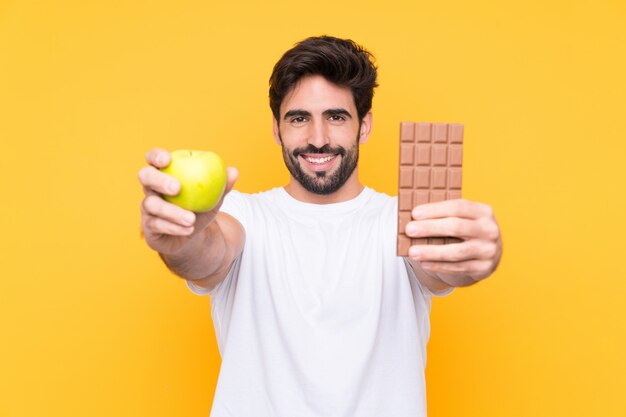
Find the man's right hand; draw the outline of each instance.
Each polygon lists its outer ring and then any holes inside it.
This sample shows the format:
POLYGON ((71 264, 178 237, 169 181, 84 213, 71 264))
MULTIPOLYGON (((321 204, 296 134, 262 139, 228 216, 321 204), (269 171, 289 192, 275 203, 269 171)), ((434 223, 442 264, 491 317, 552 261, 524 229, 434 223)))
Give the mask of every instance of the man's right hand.
POLYGON ((139 180, 143 187, 144 197, 141 203, 141 226, 144 237, 148 245, 156 251, 164 255, 174 255, 180 253, 195 237, 200 235, 215 218, 223 202, 224 197, 232 188, 238 176, 237 169, 228 166, 228 179, 225 191, 215 208, 208 212, 202 213, 194 213, 164 200, 161 195, 176 195, 180 190, 181 185, 177 179, 160 171, 170 163, 170 154, 165 150, 156 148, 149 151, 146 155, 147 166, 143 167, 138 174, 139 180))

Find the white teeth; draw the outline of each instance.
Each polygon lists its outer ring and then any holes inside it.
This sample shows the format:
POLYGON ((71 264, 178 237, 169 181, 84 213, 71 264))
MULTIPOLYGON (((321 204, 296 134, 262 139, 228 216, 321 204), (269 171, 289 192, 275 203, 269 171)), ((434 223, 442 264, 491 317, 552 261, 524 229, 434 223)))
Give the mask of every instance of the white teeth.
POLYGON ((310 157, 304 158, 309 162, 319 164, 321 164, 329 161, 335 157, 336 156, 327 156, 329 157, 319 158, 314 158, 310 157))

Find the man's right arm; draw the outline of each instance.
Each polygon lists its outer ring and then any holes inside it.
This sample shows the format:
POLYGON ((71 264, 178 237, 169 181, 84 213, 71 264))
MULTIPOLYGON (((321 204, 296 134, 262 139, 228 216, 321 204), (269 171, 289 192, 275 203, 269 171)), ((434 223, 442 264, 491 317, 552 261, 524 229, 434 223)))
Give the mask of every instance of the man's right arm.
POLYGON ((139 170, 139 180, 143 186, 144 196, 141 206, 141 217, 142 231, 147 244, 158 253, 170 270, 180 277, 193 281, 194 285, 203 288, 213 288, 226 277, 232 263, 242 253, 245 237, 245 233, 241 224, 231 216, 225 213, 219 212, 224 197, 232 188, 237 178, 237 171, 233 168, 228 168, 228 181, 224 195, 215 208, 207 213, 194 213, 165 201, 160 195, 176 195, 180 189, 180 184, 175 178, 158 170, 170 164, 170 155, 166 150, 154 149, 147 153, 146 158, 149 165, 139 170))

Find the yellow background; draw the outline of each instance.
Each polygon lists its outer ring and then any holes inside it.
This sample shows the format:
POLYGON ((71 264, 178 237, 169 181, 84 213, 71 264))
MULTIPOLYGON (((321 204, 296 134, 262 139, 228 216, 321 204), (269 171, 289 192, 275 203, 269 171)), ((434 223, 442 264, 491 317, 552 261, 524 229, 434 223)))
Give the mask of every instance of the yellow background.
POLYGON ((429 416, 626 416, 626 293, 625 240, 626 3, 617 0, 545 2, 441 1, 258 2, 156 1, 0 1, 0 259, 0 416, 208 416, 220 362, 212 329, 209 298, 191 295, 182 281, 171 275, 139 237, 139 205, 142 195, 136 176, 149 147, 212 149, 241 171, 237 188, 248 193, 284 184, 287 178, 278 146, 273 143, 266 85, 272 66, 284 51, 303 37, 325 33, 352 38, 368 47, 378 58, 381 85, 374 98, 374 135, 362 149, 361 180, 379 190, 395 195, 398 124, 401 120, 465 122, 464 197, 493 205, 502 229, 505 253, 499 271, 489 280, 434 302, 427 372, 429 416))

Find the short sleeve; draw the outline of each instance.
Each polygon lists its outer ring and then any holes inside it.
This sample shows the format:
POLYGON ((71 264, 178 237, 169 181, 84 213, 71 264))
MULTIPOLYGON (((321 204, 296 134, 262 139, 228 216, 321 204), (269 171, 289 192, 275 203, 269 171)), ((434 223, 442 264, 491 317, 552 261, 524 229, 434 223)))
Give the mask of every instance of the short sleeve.
POLYGON ((194 284, 192 280, 186 280, 186 283, 189 290, 193 293, 197 295, 202 296, 209 295, 211 291, 211 289, 200 287, 194 284))
MULTIPOLYGON (((240 222, 245 230, 246 226, 247 201, 244 194, 232 189, 226 196, 222 205, 219 211, 229 214, 240 222)), ((212 299, 220 292, 220 288, 226 287, 233 280, 233 276, 239 270, 236 268, 237 260, 231 266, 228 274, 223 281, 211 289, 200 287, 194 284, 192 280, 186 280, 186 284, 189 290, 196 295, 203 296, 209 295, 212 299)))
MULTIPOLYGON (((413 268, 406 257, 402 257, 408 275, 417 283, 421 293, 430 297, 435 296, 441 297, 446 296, 453 292, 454 287, 441 291, 433 291, 421 283, 415 274, 413 268)), ((386 217, 390 219, 387 227, 393 230, 393 241, 392 246, 395 254, 396 248, 396 242, 398 231, 397 213, 398 211, 398 201, 397 197, 393 197, 389 206, 390 209, 386 217)))
POLYGON ((236 190, 231 190, 226 196, 222 205, 219 211, 226 213, 230 215, 239 221, 246 230, 247 216, 249 203, 246 198, 246 194, 244 194, 236 190))
POLYGON ((413 268, 406 257, 403 257, 404 264, 410 277, 416 281, 419 285, 422 291, 427 293, 433 296, 443 297, 448 295, 452 293, 454 289, 454 287, 449 288, 441 291, 434 291, 422 284, 415 274, 413 268))

